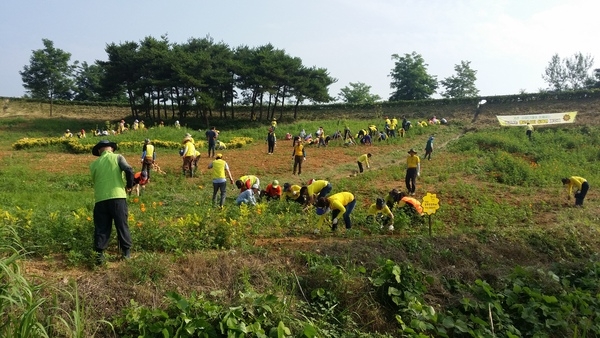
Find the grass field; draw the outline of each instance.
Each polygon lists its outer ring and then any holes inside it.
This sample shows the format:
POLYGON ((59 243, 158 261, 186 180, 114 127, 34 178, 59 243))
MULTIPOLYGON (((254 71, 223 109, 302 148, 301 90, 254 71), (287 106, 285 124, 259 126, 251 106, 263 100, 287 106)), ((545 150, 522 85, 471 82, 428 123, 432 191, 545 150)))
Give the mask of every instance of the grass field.
POLYGON ((283 139, 284 133, 313 132, 321 125, 328 133, 348 125, 354 132, 372 123, 383 127, 381 118, 355 120, 347 117, 279 123, 275 154, 267 156, 266 126, 229 129, 222 126, 220 138, 230 145, 223 153, 235 178, 249 174, 260 176, 263 188, 272 179, 302 185, 312 178, 330 180, 334 192, 351 191, 358 200, 351 231, 331 232, 327 223, 319 228, 314 208, 304 212, 299 205, 285 201, 262 203, 255 207, 235 207, 236 188, 230 187, 224 210, 211 207, 212 187, 207 155, 202 152, 197 177, 183 178, 177 144, 188 131, 200 142, 204 133, 194 129, 157 128, 111 136, 134 169, 139 170, 142 142, 147 137, 159 145, 157 162, 166 174, 155 173, 142 195, 128 198, 134 252, 131 261, 119 260, 116 239, 111 242, 108 265, 95 267, 92 259, 93 193, 88 166, 95 159, 87 150, 101 138, 89 136, 70 145, 59 138, 65 130, 94 129, 108 119, 114 123, 121 117, 107 113, 97 120, 93 115, 58 113, 52 118, 22 112, 0 118, 0 203, 4 273, 1 280, 24 278, 7 298, 23 301, 3 304, 4 335, 13 336, 24 323, 39 324, 49 336, 163 336, 197 336, 202 328, 214 328, 216 336, 245 332, 250 336, 340 337, 373 336, 541 336, 600 336, 600 261, 598 255, 600 244, 598 197, 600 138, 594 107, 586 107, 575 124, 538 128, 529 142, 522 128, 498 128, 489 115, 473 123, 468 113, 447 124, 411 129, 406 136, 366 146, 346 147, 334 141, 327 147, 308 146, 302 176, 292 175, 291 142, 283 139), (366 221, 368 206, 393 188, 404 189, 405 158, 410 147, 422 154, 428 136, 436 135, 432 161, 422 160, 422 173, 417 182, 417 199, 430 192, 440 199, 440 210, 420 223, 396 209, 393 233, 366 221), (573 175, 586 177, 591 186, 583 209, 574 207, 559 179, 573 175), (357 175, 356 157, 372 152, 371 168, 357 175), (253 140, 246 144, 236 143, 240 136, 253 140), (32 317, 23 316, 32 307, 32 317))

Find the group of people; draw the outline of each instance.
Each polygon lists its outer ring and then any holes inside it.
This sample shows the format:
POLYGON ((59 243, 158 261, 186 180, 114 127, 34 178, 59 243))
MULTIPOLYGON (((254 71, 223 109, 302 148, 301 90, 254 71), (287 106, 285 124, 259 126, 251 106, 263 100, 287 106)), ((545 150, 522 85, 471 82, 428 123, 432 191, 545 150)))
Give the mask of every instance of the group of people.
MULTIPOLYGON (((117 149, 117 144, 107 140, 100 141, 92 149, 92 154, 98 157, 90 166, 94 188, 95 201, 93 215, 95 228, 94 233, 94 249, 96 253, 96 261, 99 265, 105 260, 104 252, 107 248, 114 222, 123 258, 129 258, 132 242, 128 226, 127 194, 141 188, 150 181, 152 170, 156 160, 156 150, 150 139, 145 139, 141 155, 142 170, 135 173, 124 157, 113 152, 117 149)), ((320 216, 318 223, 320 226, 331 213, 331 230, 336 232, 340 217, 344 222, 345 228, 349 230, 352 226, 351 214, 356 205, 356 197, 352 192, 344 191, 331 194, 333 187, 329 181, 320 179, 311 179, 304 185, 284 183, 282 187, 276 179, 272 181, 261 191, 260 180, 256 175, 245 175, 234 181, 229 166, 221 153, 214 153, 218 132, 214 127, 205 133, 209 146, 208 157, 215 157, 208 165, 211 175, 213 185, 212 204, 223 209, 225 203, 227 190, 227 181, 241 190, 235 204, 255 205, 262 197, 267 201, 284 199, 302 204, 305 211, 314 206, 316 214, 320 216)), ((392 189, 385 198, 379 197, 369 206, 367 218, 393 231, 394 216, 393 209, 398 208, 419 218, 423 215, 423 209, 420 202, 414 197, 416 189, 416 180, 421 170, 420 158, 414 149, 409 149, 406 161, 405 192, 392 189)), ((585 178, 578 176, 564 177, 561 182, 568 188, 568 198, 575 197, 575 206, 582 207, 590 185, 585 178)), ((181 152, 184 175, 188 170, 192 176, 201 154, 196 150, 193 137, 187 133, 182 142, 184 147, 181 152)), ((307 158, 303 143, 299 137, 294 142, 293 156, 294 160, 293 173, 301 173, 302 163, 307 158)), ((365 167, 370 168, 370 152, 356 158, 360 173, 365 167)), ((434 136, 428 138, 425 148, 425 158, 431 159, 434 136)), ((267 138, 271 154, 276 140, 273 134, 272 139, 267 138)), ((269 129, 269 134, 275 133, 276 123, 269 129)), ((345 131, 344 138, 349 137, 345 131)))

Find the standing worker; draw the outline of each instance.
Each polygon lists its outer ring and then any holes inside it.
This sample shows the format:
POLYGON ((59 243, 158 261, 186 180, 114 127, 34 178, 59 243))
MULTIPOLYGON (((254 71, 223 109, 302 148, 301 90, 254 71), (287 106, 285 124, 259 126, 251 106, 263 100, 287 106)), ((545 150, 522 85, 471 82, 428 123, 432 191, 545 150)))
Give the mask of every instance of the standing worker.
POLYGON ((431 159, 431 155, 433 151, 433 147, 434 137, 435 136, 431 135, 428 140, 425 147, 425 151, 424 160, 426 157, 429 161, 431 159))
POLYGON ((146 138, 144 142, 142 155, 141 158, 142 167, 141 171, 146 171, 148 175, 148 179, 150 179, 152 166, 154 163, 156 158, 156 154, 154 145, 152 145, 150 139, 146 138))
POLYGON ((575 199, 575 207, 583 207, 584 199, 589 189, 589 184, 585 178, 577 176, 572 176, 568 178, 563 178, 562 181, 563 185, 568 185, 568 199, 570 200, 573 189, 575 186, 576 190, 574 195, 575 199))
POLYGON ((407 190, 410 195, 415 195, 416 187, 416 180, 417 176, 420 176, 420 158, 417 156, 417 152, 411 148, 408 152, 409 156, 407 158, 407 169, 405 178, 405 182, 407 190))
POLYGON ((276 138, 275 131, 273 127, 272 126, 269 130, 266 140, 268 144, 268 154, 273 154, 276 143, 276 138))
POLYGON ((191 177, 193 177, 194 172, 194 168, 193 163, 196 149, 194 144, 193 139, 190 134, 186 134, 190 136, 185 137, 182 142, 184 147, 182 151, 182 157, 183 161, 182 168, 183 175, 186 176, 186 171, 189 171, 191 177))
POLYGON ((226 196, 227 180, 227 175, 231 184, 233 184, 233 180, 228 164, 222 159, 224 155, 217 153, 214 161, 213 161, 208 165, 208 169, 212 169, 213 194, 212 199, 214 207, 216 203, 217 192, 220 191, 220 200, 219 207, 222 208, 224 204, 226 196))
POLYGON ((298 175, 302 174, 301 173, 302 164, 306 159, 306 155, 304 147, 302 140, 298 140, 295 144, 294 146, 293 153, 294 164, 293 165, 293 175, 297 174, 296 173, 296 169, 298 169, 298 175))
POLYGON ((357 162, 359 170, 359 174, 363 172, 363 163, 365 164, 367 168, 370 168, 369 159, 370 158, 372 157, 371 153, 367 153, 362 155, 357 158, 357 162))
POLYGON ((134 183, 134 176, 133 169, 122 155, 113 153, 117 148, 117 144, 106 140, 102 140, 92 148, 92 154, 99 157, 90 164, 90 168, 94 190, 95 203, 93 212, 94 224, 94 249, 96 253, 96 264, 102 264, 104 260, 104 253, 110 240, 113 220, 116 228, 119 245, 123 258, 130 259, 130 251, 132 244, 128 223, 127 191, 132 190, 134 183), (124 171, 126 183, 122 180, 124 171))
POLYGON ((213 126, 210 130, 206 131, 205 136, 206 134, 208 145, 208 157, 213 157, 215 156, 215 152, 216 140, 217 139, 218 135, 216 131, 216 127, 213 126))

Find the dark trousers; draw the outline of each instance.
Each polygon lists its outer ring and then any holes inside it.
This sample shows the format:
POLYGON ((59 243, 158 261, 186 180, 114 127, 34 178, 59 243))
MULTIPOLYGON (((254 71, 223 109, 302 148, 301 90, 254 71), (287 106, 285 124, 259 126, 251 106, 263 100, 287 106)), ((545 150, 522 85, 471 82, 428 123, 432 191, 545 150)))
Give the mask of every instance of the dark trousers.
MULTIPOLYGON (((346 211, 343 215, 343 217, 345 224, 346 229, 350 229, 352 226, 351 222, 350 215, 356 204, 356 199, 354 199, 354 200, 345 206, 346 211)), ((333 210, 332 213, 332 219, 333 219, 337 218, 340 212, 339 210, 333 210)), ((337 229, 337 225, 332 225, 332 230, 336 230, 337 229)))
POLYGON ((217 192, 221 191, 220 192, 220 202, 219 206, 222 207, 224 204, 226 198, 226 194, 227 182, 225 182, 217 183, 213 182, 213 195, 212 199, 213 201, 213 205, 215 205, 217 201, 217 192))
POLYGON ((532 136, 532 132, 531 130, 527 130, 526 133, 527 137, 531 140, 532 136))
POLYGON ((298 169, 298 173, 300 176, 301 172, 302 162, 303 162, 304 158, 302 155, 295 155, 294 159, 293 174, 297 173, 296 172, 296 169, 298 169))
POLYGON ((329 182, 319 193, 317 197, 317 198, 324 197, 332 191, 332 186, 329 182))
POLYGON ((130 249, 132 245, 132 241, 128 224, 128 208, 126 199, 122 198, 116 198, 102 201, 95 203, 93 213, 94 223, 95 227, 94 232, 94 248, 98 253, 107 249, 111 235, 113 220, 116 228, 120 250, 126 250, 130 249))
POLYGON ((410 193, 414 193, 416 189, 417 168, 408 168, 406 172, 405 181, 406 187, 408 192, 410 193))
POLYGON ((150 175, 152 167, 153 161, 152 157, 148 158, 144 158, 143 162, 142 163, 142 171, 146 171, 148 175, 148 179, 150 179, 150 175))
POLYGON ((268 141, 268 153, 272 153, 274 152, 275 142, 276 141, 268 141))
POLYGON ((589 184, 587 181, 583 183, 582 186, 581 190, 579 192, 575 193, 575 205, 583 206, 583 202, 589 188, 589 184))
POLYGON ((359 161, 357 161, 358 166, 359 170, 359 173, 361 173, 365 170, 363 170, 363 166, 361 162, 359 161))
POLYGON ((211 157, 211 152, 213 157, 214 157, 215 153, 215 141, 213 140, 210 141, 208 141, 208 157, 211 157))

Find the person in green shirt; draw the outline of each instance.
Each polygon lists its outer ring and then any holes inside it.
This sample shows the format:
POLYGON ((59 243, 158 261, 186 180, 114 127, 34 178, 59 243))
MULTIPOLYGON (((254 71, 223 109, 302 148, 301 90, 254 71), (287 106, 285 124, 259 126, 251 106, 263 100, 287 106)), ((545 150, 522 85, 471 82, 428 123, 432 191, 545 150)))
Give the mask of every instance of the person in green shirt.
POLYGON ((104 260, 104 253, 110 240, 113 220, 116 230, 120 249, 124 258, 130 258, 130 250, 132 246, 132 241, 128 224, 127 192, 134 187, 134 171, 122 155, 113 153, 117 148, 117 144, 104 139, 93 147, 92 154, 99 157, 90 164, 90 168, 94 190, 95 203, 93 212, 94 226, 94 249, 96 253, 96 264, 102 264, 104 260), (125 183, 123 179, 123 173, 125 173, 125 183))
POLYGON ((589 184, 585 178, 577 176, 572 176, 568 178, 562 178, 563 185, 567 185, 568 189, 568 197, 569 201, 573 192, 573 188, 577 189, 574 194, 575 200, 575 207, 583 207, 584 199, 587 193, 589 188, 589 184))

